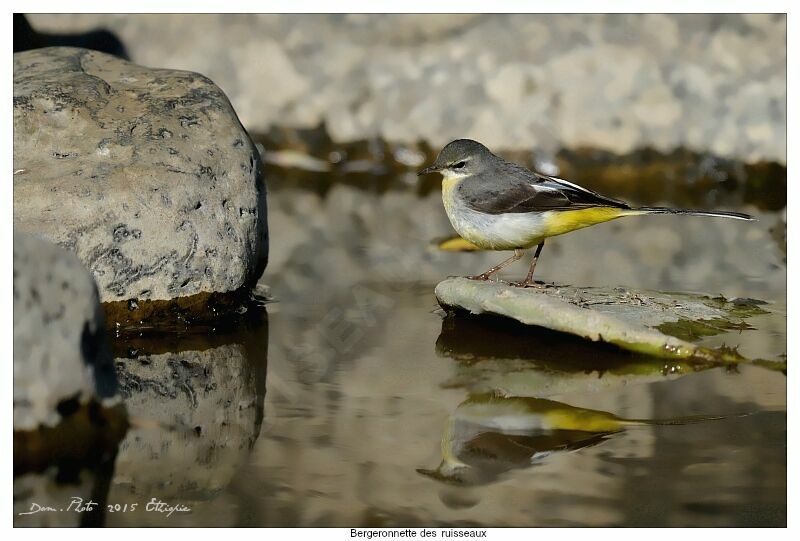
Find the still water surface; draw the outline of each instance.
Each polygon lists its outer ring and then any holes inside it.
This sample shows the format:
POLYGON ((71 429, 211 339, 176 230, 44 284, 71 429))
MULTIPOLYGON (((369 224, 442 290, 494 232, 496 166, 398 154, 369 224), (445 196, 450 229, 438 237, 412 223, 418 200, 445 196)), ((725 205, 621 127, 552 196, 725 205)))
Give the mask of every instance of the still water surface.
MULTIPOLYGON (((473 274, 489 266, 503 254, 437 252, 430 240, 451 233, 436 193, 425 197, 402 191, 380 194, 341 185, 323 195, 294 187, 270 192, 271 260, 262 282, 270 286, 274 301, 266 306, 267 318, 232 335, 171 345, 123 362, 144 383, 169 370, 165 385, 186 381, 193 392, 154 393, 152 384, 133 386, 128 401, 134 414, 195 427, 190 433, 134 429, 122 444, 108 497, 109 503, 142 501, 154 496, 191 507, 191 514, 110 513, 106 525, 283 526, 777 526, 786 524, 786 378, 783 371, 760 366, 718 367, 675 366, 486 318, 445 317, 432 294, 437 282, 448 275, 473 274), (680 424, 649 424, 689 416, 725 416, 718 420, 680 424)), ((754 223, 667 217, 625 220, 580 231, 548 243, 537 271, 541 279, 584 285, 613 285, 753 297, 769 301, 772 313, 750 320, 756 329, 704 338, 704 344, 737 346, 746 356, 785 361, 785 256, 769 232, 779 215, 764 211, 754 223)), ((524 273, 523 263, 506 277, 524 273)))
MULTIPOLYGON (((435 303, 434 286, 446 276, 476 274, 498 262, 504 254, 444 252, 433 241, 453 234, 435 187, 421 188, 414 173, 383 172, 383 183, 367 169, 358 173, 287 176, 269 171, 270 263, 261 284, 271 288, 272 301, 234 331, 113 340, 121 391, 137 427, 128 432, 113 463, 66 480, 62 471, 18 476, 15 485, 15 525, 216 526, 777 526, 786 524, 786 256, 781 213, 747 205, 747 190, 702 189, 700 199, 679 204, 757 213, 759 222, 664 216, 622 219, 549 240, 537 267, 538 279, 566 284, 690 292, 765 300, 768 313, 748 319, 751 328, 701 337, 703 345, 736 347, 745 357, 767 361, 733 368, 666 363, 488 317, 448 316, 435 303), (61 509, 75 495, 110 505, 102 516, 81 517, 67 513, 18 515, 33 502, 61 509), (146 510, 152 499, 191 510, 172 514, 146 510)), ((782 208, 779 178, 773 198, 750 198, 765 208, 782 208)), ((648 192, 646 204, 675 204, 662 191, 648 192)), ((527 269, 524 260, 508 270, 506 279, 520 279, 527 269)))

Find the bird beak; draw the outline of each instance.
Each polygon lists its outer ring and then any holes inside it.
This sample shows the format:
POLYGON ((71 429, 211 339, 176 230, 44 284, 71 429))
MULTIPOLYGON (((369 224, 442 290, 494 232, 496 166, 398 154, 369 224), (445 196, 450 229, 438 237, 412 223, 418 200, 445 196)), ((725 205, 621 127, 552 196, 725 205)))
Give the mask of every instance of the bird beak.
POLYGON ((435 172, 440 172, 441 168, 434 165, 432 165, 422 170, 417 173, 417 176, 420 176, 435 172))

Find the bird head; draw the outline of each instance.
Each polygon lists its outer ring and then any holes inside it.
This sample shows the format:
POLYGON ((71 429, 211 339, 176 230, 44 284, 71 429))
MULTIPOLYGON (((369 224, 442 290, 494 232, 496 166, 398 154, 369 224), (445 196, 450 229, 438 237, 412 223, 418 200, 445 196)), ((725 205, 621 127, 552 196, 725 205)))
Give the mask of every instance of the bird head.
POLYGON ((432 165, 420 171, 418 176, 439 171, 446 179, 469 176, 479 173, 483 170, 494 156, 485 146, 473 140, 467 139, 458 139, 449 143, 443 148, 432 165))

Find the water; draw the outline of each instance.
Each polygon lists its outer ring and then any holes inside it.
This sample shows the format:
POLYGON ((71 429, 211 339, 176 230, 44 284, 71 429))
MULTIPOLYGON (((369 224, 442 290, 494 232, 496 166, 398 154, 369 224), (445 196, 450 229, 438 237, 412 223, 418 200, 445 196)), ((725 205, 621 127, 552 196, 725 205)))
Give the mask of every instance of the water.
MULTIPOLYGON (((663 362, 580 343, 553 333, 520 329, 497 320, 445 317, 432 294, 436 283, 448 275, 476 274, 503 258, 503 253, 441 253, 431 242, 451 232, 436 192, 422 197, 411 189, 390 191, 336 184, 322 193, 296 186, 273 189, 269 195, 271 257, 262 283, 270 286, 274 301, 266 306, 266 316, 231 334, 117 344, 118 362, 126 368, 129 411, 139 418, 158 420, 163 428, 132 428, 120 448, 107 497, 107 504, 140 504, 136 511, 106 512, 104 525, 226 526, 778 526, 786 524, 786 377, 781 371, 759 366, 724 368, 664 367, 663 362), (529 427, 570 406, 588 409, 595 416, 659 421, 691 416, 728 416, 692 424, 620 426, 603 430, 569 427, 543 432, 529 427), (490 428, 478 429, 468 414, 469 400, 509 387, 518 395, 539 398, 532 410, 508 414, 509 403, 498 396, 481 415, 490 428), (147 513, 141 509, 151 498, 191 507, 191 513, 147 513), (452 455, 466 467, 442 470, 443 455, 452 455)), ((583 230, 548 242, 536 271, 541 279, 584 285, 613 285, 753 297, 770 301, 773 314, 752 319, 754 330, 705 338, 704 344, 737 346, 745 356, 780 360, 786 351, 784 254, 769 232, 779 214, 746 206, 729 210, 757 211, 760 221, 752 223, 672 217, 632 218, 583 230)), ((527 268, 521 261, 505 277, 521 277, 527 268)))
MULTIPOLYGON (((469 395, 469 387, 486 381, 483 373, 469 370, 489 356, 462 362, 442 355, 436 349, 449 332, 433 308, 429 285, 419 284, 398 290, 376 288, 393 307, 372 319, 376 324, 360 340, 344 341, 340 352, 308 359, 294 357, 281 348, 280 336, 296 322, 278 306, 270 319, 274 347, 270 351, 265 429, 254 450, 250 465, 235 484, 250 514, 246 523, 252 525, 457 525, 530 526, 585 525, 775 525, 785 522, 785 375, 761 368, 742 367, 738 373, 719 368, 674 379, 653 372, 614 386, 614 375, 591 370, 591 359, 563 359, 572 366, 559 373, 542 366, 539 376, 565 380, 564 391, 547 396, 552 400, 627 417, 661 419, 686 415, 755 412, 751 416, 691 425, 632 428, 574 452, 557 450, 529 467, 530 449, 522 442, 495 446, 480 458, 484 461, 477 486, 451 485, 420 474, 415 470, 436 468, 442 459, 440 446, 446 422, 469 395), (597 383, 605 377, 612 381, 608 389, 597 383)), ((309 317, 324 319, 331 305, 306 304, 309 317)), ((550 345, 552 357, 572 347, 563 341, 550 345)))

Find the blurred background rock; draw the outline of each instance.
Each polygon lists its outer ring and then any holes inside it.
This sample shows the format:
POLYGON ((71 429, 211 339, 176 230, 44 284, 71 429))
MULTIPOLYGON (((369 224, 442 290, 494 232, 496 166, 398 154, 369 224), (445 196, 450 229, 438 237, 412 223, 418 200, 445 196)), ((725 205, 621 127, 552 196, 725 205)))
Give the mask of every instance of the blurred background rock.
POLYGON ((127 412, 119 394, 96 285, 90 274, 74 255, 35 236, 16 233, 14 237, 13 264, 13 338, 14 512, 15 526, 60 526, 92 525, 101 520, 105 499, 105 491, 117 451, 117 447, 127 428, 127 412), (32 504, 56 508, 67 505, 77 497, 88 501, 90 496, 95 499, 95 506, 82 513, 36 513, 32 504))
POLYGON ((517 150, 535 149, 544 156, 566 149, 586 147, 623 154, 648 146, 666 153, 678 147, 744 161, 786 161, 786 17, 780 14, 508 15, 122 15, 29 15, 33 27, 42 32, 64 34, 105 28, 118 35, 133 60, 144 65, 197 71, 209 77, 225 91, 248 130, 264 134, 274 127, 311 128, 324 124, 336 143, 378 137, 394 143, 426 142, 435 149, 457 137, 473 137, 494 149, 517 150))

